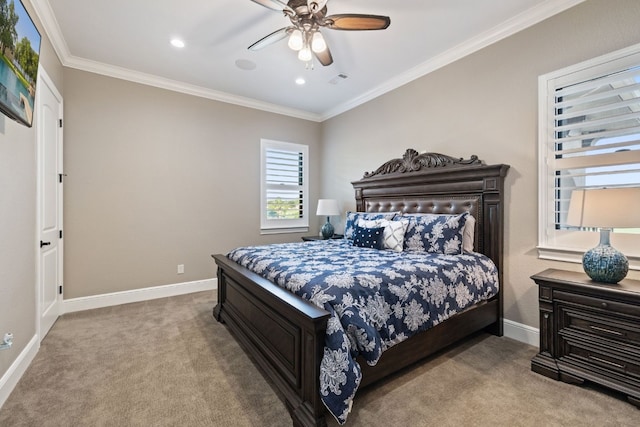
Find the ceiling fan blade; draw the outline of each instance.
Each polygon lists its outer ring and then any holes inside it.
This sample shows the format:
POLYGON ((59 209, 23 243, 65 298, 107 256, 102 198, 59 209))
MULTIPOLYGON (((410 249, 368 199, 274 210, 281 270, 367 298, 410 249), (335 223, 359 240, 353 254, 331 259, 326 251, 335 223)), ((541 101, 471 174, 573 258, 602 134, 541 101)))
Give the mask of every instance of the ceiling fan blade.
POLYGON ((322 10, 325 6, 327 2, 327 0, 307 0, 307 3, 309 11, 313 14, 314 14, 322 10))
POLYGON ((357 14, 337 14, 326 17, 325 22, 327 28, 338 30, 356 31, 361 30, 379 30, 386 29, 390 24, 390 18, 386 16, 357 14))
POLYGON ((278 0, 250 0, 262 6, 272 10, 279 11, 287 11, 291 13, 295 13, 287 4, 282 2, 278 0))
POLYGON ((294 27, 285 27, 280 29, 273 32, 259 40, 248 47, 249 50, 256 51, 268 46, 281 40, 285 38, 293 31, 294 27))
POLYGON ((322 65, 325 66, 331 65, 333 63, 333 59, 329 48, 328 45, 323 51, 319 52, 312 51, 315 56, 322 65))

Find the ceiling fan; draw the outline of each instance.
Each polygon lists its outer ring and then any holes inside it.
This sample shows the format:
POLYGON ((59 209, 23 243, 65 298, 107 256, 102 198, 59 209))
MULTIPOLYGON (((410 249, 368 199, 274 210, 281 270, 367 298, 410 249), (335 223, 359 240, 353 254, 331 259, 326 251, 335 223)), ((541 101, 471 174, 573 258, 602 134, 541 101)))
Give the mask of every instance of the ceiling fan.
POLYGON ((279 0, 250 0, 274 11, 281 12, 290 19, 292 25, 279 29, 250 45, 247 49, 255 51, 261 49, 285 38, 289 37, 288 46, 292 49, 298 51, 298 58, 309 64, 313 54, 324 67, 333 63, 332 55, 319 29, 324 28, 335 30, 357 31, 364 30, 379 30, 386 29, 390 24, 390 18, 385 16, 362 14, 337 14, 327 16, 327 0, 290 0, 286 3, 279 0))

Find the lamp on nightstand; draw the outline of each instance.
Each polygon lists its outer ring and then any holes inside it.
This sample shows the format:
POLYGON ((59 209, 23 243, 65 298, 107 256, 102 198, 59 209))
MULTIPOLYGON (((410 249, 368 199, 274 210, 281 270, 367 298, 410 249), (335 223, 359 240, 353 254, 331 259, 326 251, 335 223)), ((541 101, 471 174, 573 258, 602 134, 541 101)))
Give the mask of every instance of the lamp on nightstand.
POLYGON ((567 218, 567 224, 580 227, 600 228, 600 241, 598 246, 586 252, 583 257, 583 269, 592 280, 608 283, 618 283, 628 274, 628 258, 610 245, 610 232, 615 228, 634 228, 640 226, 640 188, 603 188, 605 189, 581 190, 573 190, 571 198, 567 218))
POLYGON ((330 216, 340 215, 340 213, 337 200, 331 199, 319 199, 316 214, 327 217, 327 222, 323 225, 321 229, 321 233, 324 239, 328 239, 332 237, 334 233, 334 228, 330 221, 330 216))

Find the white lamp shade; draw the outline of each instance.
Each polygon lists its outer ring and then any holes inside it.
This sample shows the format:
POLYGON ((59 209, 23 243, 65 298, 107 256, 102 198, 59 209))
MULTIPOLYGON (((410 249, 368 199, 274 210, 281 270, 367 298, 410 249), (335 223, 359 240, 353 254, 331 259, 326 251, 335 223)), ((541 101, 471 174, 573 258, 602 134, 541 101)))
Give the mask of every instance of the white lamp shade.
POLYGON ((340 215, 340 209, 339 211, 338 201, 334 199, 319 199, 318 202, 317 210, 316 214, 323 216, 335 216, 340 215))
POLYGON ((310 47, 308 45, 304 45, 304 47, 298 51, 298 58, 302 61, 309 61, 312 59, 312 55, 310 47))
POLYGON ((313 52, 319 53, 324 51, 327 47, 326 43, 322 35, 319 31, 317 31, 313 34, 312 39, 312 45, 311 45, 313 52))
POLYGON ((633 228, 640 227, 640 188, 604 188, 606 189, 582 190, 573 190, 571 198, 567 218, 567 224, 580 227, 609 228, 633 228))
POLYGON ((288 46, 293 50, 298 51, 303 48, 304 44, 303 36, 301 31, 297 29, 295 29, 291 34, 288 41, 288 46))

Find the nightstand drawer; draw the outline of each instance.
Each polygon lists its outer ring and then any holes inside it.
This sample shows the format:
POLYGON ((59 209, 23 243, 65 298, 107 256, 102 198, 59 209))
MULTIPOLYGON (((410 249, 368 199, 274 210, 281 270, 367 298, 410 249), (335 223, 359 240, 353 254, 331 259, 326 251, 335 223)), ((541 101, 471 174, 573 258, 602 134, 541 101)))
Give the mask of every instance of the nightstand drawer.
POLYGON ((609 315, 608 317, 588 310, 560 304, 559 309, 561 316, 559 328, 562 330, 566 328, 577 330, 580 333, 586 333, 616 341, 623 342, 640 348, 640 323, 628 321, 624 318, 619 318, 609 315))
POLYGON ((603 300, 602 298, 592 297, 574 293, 570 293, 556 290, 553 294, 554 296, 554 300, 560 301, 564 301, 594 308, 601 310, 606 313, 615 313, 616 315, 625 314, 636 317, 638 322, 640 322, 640 305, 635 305, 609 300, 603 300))
MULTIPOLYGON (((560 359, 569 363, 576 363, 591 370, 603 373, 613 373, 625 376, 636 382, 640 380, 640 360, 636 357, 629 357, 631 354, 622 355, 617 353, 615 346, 607 348, 593 343, 584 341, 578 337, 573 337, 563 334, 562 340, 565 344, 560 347, 564 348, 563 354, 560 359)), ((637 352, 632 356, 638 356, 637 352)))

